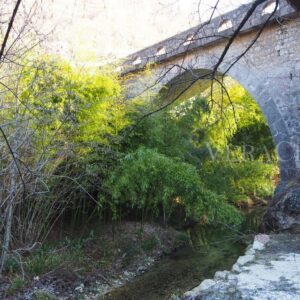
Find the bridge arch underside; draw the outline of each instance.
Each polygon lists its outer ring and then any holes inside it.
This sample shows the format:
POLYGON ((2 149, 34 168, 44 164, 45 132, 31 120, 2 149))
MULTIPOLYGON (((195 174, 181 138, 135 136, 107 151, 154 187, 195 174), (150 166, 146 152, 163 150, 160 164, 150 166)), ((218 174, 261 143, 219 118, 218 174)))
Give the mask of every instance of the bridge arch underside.
MULTIPOLYGON (((226 75, 238 82, 253 98, 260 108, 269 126, 274 144, 276 148, 280 166, 280 182, 277 186, 273 200, 270 204, 264 220, 264 229, 291 229, 300 232, 300 195, 299 148, 299 139, 298 135, 299 124, 295 124, 297 117, 294 111, 297 106, 297 101, 289 102, 291 98, 288 94, 290 93, 297 98, 299 95, 297 90, 290 89, 288 93, 282 89, 282 85, 276 80, 274 82, 260 77, 249 70, 236 66, 229 71, 226 75), (290 124, 294 124, 292 128, 290 124)), ((183 72, 175 72, 164 81, 164 88, 160 92, 162 98, 169 103, 184 96, 184 100, 194 96, 193 86, 198 84, 197 91, 206 90, 211 86, 211 70, 207 68, 187 69, 183 72)), ((219 71, 217 78, 224 78, 223 73, 219 71)))

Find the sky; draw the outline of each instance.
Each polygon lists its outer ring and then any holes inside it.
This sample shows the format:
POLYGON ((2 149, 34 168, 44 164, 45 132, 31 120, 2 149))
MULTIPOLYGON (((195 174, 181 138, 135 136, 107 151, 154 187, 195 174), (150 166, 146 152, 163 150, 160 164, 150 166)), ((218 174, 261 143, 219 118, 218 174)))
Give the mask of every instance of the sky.
MULTIPOLYGON (((43 10, 45 23, 42 29, 46 32, 52 31, 47 42, 47 46, 50 51, 58 53, 71 60, 97 62, 110 58, 120 58, 144 48, 196 25, 207 18, 217 0, 44 0, 43 10)), ((233 9, 250 0, 220 0, 216 16, 233 9)))

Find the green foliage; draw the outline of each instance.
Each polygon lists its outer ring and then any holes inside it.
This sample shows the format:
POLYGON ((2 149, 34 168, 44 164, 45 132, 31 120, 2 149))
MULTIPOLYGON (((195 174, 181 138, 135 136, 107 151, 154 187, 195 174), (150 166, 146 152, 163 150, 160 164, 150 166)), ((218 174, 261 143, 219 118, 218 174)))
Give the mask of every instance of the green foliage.
POLYGON ((207 188, 225 197, 226 200, 232 203, 251 197, 266 197, 271 196, 274 190, 274 179, 278 171, 274 146, 270 130, 262 113, 258 106, 248 93, 240 86, 231 80, 226 80, 227 93, 216 84, 212 96, 206 98, 192 97, 173 109, 181 120, 192 119, 193 124, 189 126, 192 132, 193 146, 191 153, 193 157, 191 161, 198 166, 201 178, 207 188))
POLYGON ((215 191, 219 195, 223 195, 229 202, 233 203, 245 200, 249 197, 258 197, 262 198, 271 196, 274 189, 274 184, 273 182, 277 169, 273 164, 268 164, 257 161, 244 161, 237 163, 225 160, 218 159, 213 161, 207 161, 202 167, 204 176, 201 177, 206 187, 215 191))
POLYGON ((32 299, 35 300, 58 300, 58 298, 54 295, 47 291, 46 291, 40 290, 42 291, 36 291, 34 294, 32 299))
POLYGON ((180 247, 189 245, 191 243, 190 236, 185 232, 178 232, 177 236, 176 234, 175 246, 176 248, 180 248, 180 247))
POLYGON ((9 287, 6 292, 7 295, 9 296, 14 294, 21 290, 25 285, 25 280, 21 277, 18 276, 12 279, 9 287))
POLYGON ((228 146, 233 145, 240 147, 247 145, 255 148, 254 155, 254 159, 260 158, 266 154, 266 149, 274 159, 274 146, 269 128, 263 115, 260 109, 248 92, 235 82, 227 78, 224 83, 226 87, 226 93, 220 86, 215 83, 212 96, 204 98, 197 96, 191 98, 176 107, 177 114, 183 116, 193 118, 193 123, 192 127, 194 144, 199 148, 204 147, 207 142, 213 148, 222 152, 228 146))
POLYGON ((152 251, 158 247, 158 240, 155 235, 152 235, 150 236, 144 240, 142 242, 141 246, 142 250, 146 251, 147 252, 152 251))
POLYGON ((102 73, 99 71, 91 74, 83 70, 78 70, 63 62, 44 57, 42 59, 27 64, 23 71, 22 78, 20 85, 24 87, 20 99, 25 103, 30 106, 32 113, 40 122, 33 121, 33 125, 37 130, 43 124, 43 131, 52 137, 51 133, 56 135, 55 140, 61 135, 62 141, 67 137, 67 142, 78 142, 107 144, 110 137, 116 137, 121 130, 129 123, 125 116, 125 105, 121 93, 121 88, 115 76, 111 73, 102 73))
POLYGON ((124 142, 124 151, 128 152, 135 151, 138 147, 142 146, 153 149, 157 149, 159 153, 165 154, 166 156, 176 158, 183 160, 190 151, 193 146, 192 144, 191 133, 193 122, 187 119, 177 118, 167 110, 158 113, 145 119, 140 123, 137 126, 134 131, 124 142))
POLYGON ((86 239, 75 239, 69 240, 69 239, 53 245, 51 244, 44 244, 41 248, 36 250, 29 256, 25 259, 24 264, 24 269, 27 275, 31 277, 38 276, 42 275, 51 271, 56 270, 60 268, 73 268, 78 265, 88 267, 86 260, 88 259, 84 254, 84 246, 86 242, 86 239))
POLYGON ((117 218, 118 206, 123 205, 128 205, 133 209, 142 210, 146 215, 148 211, 157 216, 161 206, 165 216, 168 219, 176 207, 183 207, 186 217, 195 218, 203 217, 206 222, 216 221, 219 217, 229 222, 238 220, 235 212, 233 208, 225 204, 223 200, 214 193, 206 189, 202 183, 195 167, 189 164, 172 159, 151 149, 140 148, 135 152, 127 155, 121 162, 112 174, 107 183, 107 187, 112 191, 112 204, 115 218, 117 218))
MULTIPOLYGON (((248 93, 234 82, 225 80, 227 91, 215 84, 212 95, 191 90, 187 100, 182 97, 168 108, 144 118, 144 114, 158 109, 168 99, 147 97, 126 101, 117 74, 99 69, 93 73, 74 68, 64 62, 48 57, 25 61, 18 77, 18 98, 11 93, 5 93, 4 102, 8 109, 0 111, 0 117, 10 141, 19 138, 17 154, 26 182, 26 202, 23 196, 16 197, 14 209, 19 214, 13 218, 13 230, 19 226, 19 230, 10 234, 17 240, 27 241, 17 235, 28 230, 27 237, 35 234, 33 227, 48 233, 53 221, 68 216, 75 223, 83 224, 95 216, 110 221, 134 216, 143 222, 150 219, 162 220, 165 224, 178 214, 184 219, 199 221, 203 224, 240 223, 242 218, 235 207, 240 202, 252 197, 270 197, 274 188, 274 179, 278 171, 274 146, 268 126, 259 108, 248 93), (245 154, 245 145, 251 149, 245 154)), ((92 232, 88 239, 64 240, 65 251, 53 251, 45 246, 37 250, 24 260, 24 271, 30 276, 37 276, 66 265, 74 265, 85 262, 84 245, 93 238, 92 232)), ((135 241, 124 246, 124 263, 129 263, 133 256, 156 249, 159 241, 154 235, 146 238, 139 236, 135 241)), ((11 164, 11 156, 4 150, 0 164, 2 182, 10 182, 9 177, 5 172, 11 164)), ((20 271, 20 265, 9 255, 4 268, 7 274, 14 274, 20 271)), ((105 265, 111 263, 112 249, 107 246, 98 264, 105 265)), ((12 293, 22 288, 23 282, 18 277, 11 284, 12 293)), ((20 178, 16 178, 18 191, 22 191, 20 178)), ((188 241, 183 237, 178 239, 178 245, 188 241)))
POLYGON ((57 253, 53 252, 53 253, 48 249, 43 249, 39 250, 35 253, 27 260, 26 265, 26 270, 29 276, 36 276, 44 274, 52 270, 54 270, 63 265, 66 263, 66 255, 63 253, 57 253))
POLYGON ((20 266, 19 263, 16 258, 11 255, 9 255, 5 262, 4 271, 5 274, 13 274, 20 270, 20 266))
MULTIPOLYGON (((142 220, 152 217, 162 217, 165 223, 174 215, 176 210, 183 211, 184 218, 200 219, 203 223, 222 222, 240 222, 237 212, 231 204, 251 196, 266 197, 273 192, 274 165, 261 163, 269 159, 265 151, 258 150, 258 146, 263 145, 273 160, 275 153, 269 129, 259 108, 248 93, 235 83, 229 82, 228 94, 216 85, 212 95, 199 94, 189 99, 180 99, 181 103, 175 103, 169 108, 138 121, 147 110, 155 110, 165 99, 140 98, 129 102, 125 101, 121 85, 117 76, 112 72, 98 70, 92 73, 74 68, 64 62, 47 57, 35 60, 24 62, 19 87, 21 92, 18 99, 22 104, 19 109, 21 128, 24 123, 32 133, 28 148, 21 149, 19 155, 23 163, 31 170, 35 170, 41 180, 34 181, 34 193, 39 192, 40 203, 48 203, 50 207, 59 208, 52 214, 71 213, 73 219, 82 222, 97 214, 101 218, 108 220, 120 218, 136 213, 142 220), (241 163, 231 163, 224 155, 212 160, 207 144, 214 150, 221 154, 226 153, 227 148, 233 149, 230 154, 232 160, 241 163), (243 145, 250 145, 255 147, 253 154, 243 157, 243 145), (138 120, 136 126, 128 130, 138 120)), ((30 274, 39 274, 58 265, 64 258, 59 255, 53 255, 40 251, 27 266, 30 274)), ((11 109, 7 115, 0 111, 0 118, 8 122, 16 117, 16 110, 11 109)), ((5 101, 12 103, 16 100, 10 94, 5 101)), ((75 245, 80 252, 81 243, 75 245)), ((30 205, 26 210, 30 212, 30 205)))
POLYGON ((233 135, 230 140, 230 144, 237 146, 244 146, 245 154, 248 155, 248 159, 253 159, 258 160, 262 159, 268 162, 272 161, 274 162, 276 161, 276 157, 274 145, 270 131, 268 125, 264 122, 257 122, 251 124, 245 125, 239 128, 233 135))
MULTIPOLYGON (((119 156, 118 151, 120 140, 122 139, 121 132, 130 122, 127 113, 127 105, 122 94, 122 88, 115 73, 98 69, 92 73, 82 69, 77 69, 59 60, 44 56, 39 59, 25 61, 20 78, 19 87, 20 93, 19 97, 20 105, 19 112, 21 116, 19 122, 20 127, 31 134, 27 141, 28 147, 20 150, 19 154, 23 163, 30 170, 34 170, 42 180, 38 180, 39 184, 34 183, 34 192, 40 192, 39 198, 43 198, 43 203, 50 203, 50 208, 59 207, 59 211, 72 210, 74 219, 82 220, 93 207, 93 203, 102 186, 101 182, 115 163, 119 156), (60 204, 53 205, 55 201, 60 204)), ((0 117, 8 123, 16 117, 14 110, 8 112, 1 112, 0 117)), ((8 94, 6 101, 14 104, 15 98, 8 94)))

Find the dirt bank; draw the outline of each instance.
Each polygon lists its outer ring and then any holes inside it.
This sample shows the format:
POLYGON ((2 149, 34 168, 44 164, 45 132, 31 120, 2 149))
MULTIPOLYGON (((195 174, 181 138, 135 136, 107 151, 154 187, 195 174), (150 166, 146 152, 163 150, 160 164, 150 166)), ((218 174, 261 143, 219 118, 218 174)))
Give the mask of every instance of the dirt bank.
POLYGON ((92 299, 107 292, 112 289, 129 281, 136 276, 145 272, 157 261, 163 256, 168 254, 187 243, 187 236, 169 227, 164 228, 154 224, 146 224, 142 226, 138 223, 130 222, 122 222, 113 231, 111 226, 106 225, 94 231, 84 238, 79 239, 71 237, 65 238, 60 244, 52 245, 45 249, 37 249, 27 257, 23 258, 23 263, 29 271, 25 273, 24 280, 19 270, 10 272, 1 279, 0 299, 92 299))

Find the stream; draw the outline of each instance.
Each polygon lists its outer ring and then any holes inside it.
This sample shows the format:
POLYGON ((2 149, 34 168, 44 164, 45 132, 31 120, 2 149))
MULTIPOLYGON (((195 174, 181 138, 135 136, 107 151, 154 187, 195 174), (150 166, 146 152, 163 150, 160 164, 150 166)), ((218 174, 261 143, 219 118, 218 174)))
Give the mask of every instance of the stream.
POLYGON ((242 255, 251 239, 252 234, 256 232, 260 223, 265 208, 257 208, 245 212, 245 222, 238 232, 234 229, 225 226, 217 227, 205 227, 202 225, 197 225, 187 230, 191 241, 191 246, 180 250, 161 260, 153 267, 149 271, 123 286, 112 291, 103 298, 106 300, 162 300, 175 298, 176 295, 180 295, 184 292, 189 290, 200 284, 202 280, 213 277, 214 273, 219 270, 231 269, 238 257, 242 255))

